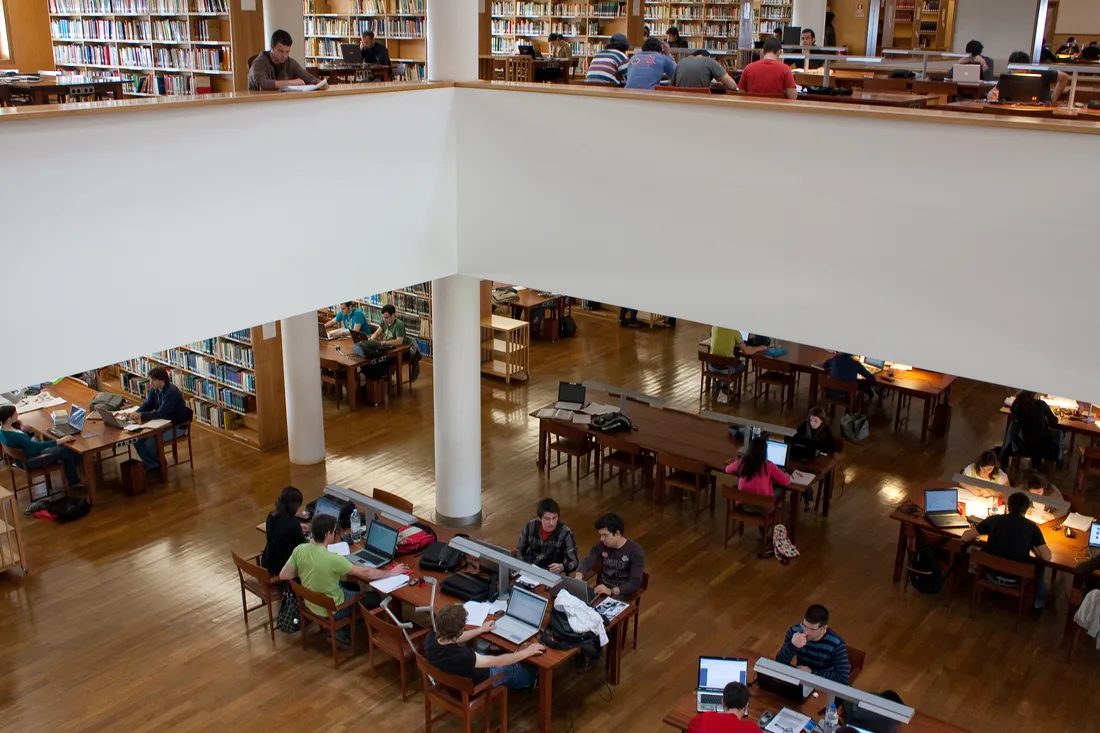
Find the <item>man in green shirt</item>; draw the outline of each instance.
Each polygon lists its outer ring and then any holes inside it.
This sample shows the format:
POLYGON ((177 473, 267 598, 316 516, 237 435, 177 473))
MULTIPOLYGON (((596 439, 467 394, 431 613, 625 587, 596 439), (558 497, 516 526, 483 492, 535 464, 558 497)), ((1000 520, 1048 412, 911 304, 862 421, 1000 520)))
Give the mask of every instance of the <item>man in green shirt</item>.
POLYGON ((396 308, 391 304, 387 304, 382 307, 382 325, 373 332, 371 338, 380 342, 387 347, 395 347, 403 344, 406 333, 404 322, 396 317, 396 308))
MULTIPOLYGON (((711 335, 710 354, 730 358, 734 356, 737 347, 743 344, 743 339, 739 331, 716 326, 712 326, 711 335)), ((744 362, 732 367, 719 367, 707 363, 708 372, 725 376, 731 376, 745 370, 745 364, 744 362)), ((726 403, 729 399, 729 383, 719 379, 715 379, 718 402, 726 403)))
MULTIPOLYGON (((372 590, 366 593, 345 588, 341 583, 342 579, 368 582, 407 573, 409 568, 402 563, 388 570, 355 566, 344 556, 330 552, 327 546, 336 542, 337 518, 327 515, 317 515, 312 521, 310 529, 310 542, 296 547, 278 576, 282 581, 289 581, 298 577, 302 586, 312 591, 326 595, 338 606, 363 595, 362 602, 370 608, 377 607, 381 600, 372 590)), ((346 628, 338 631, 337 640, 343 644, 350 644, 350 634, 346 628)), ((334 618, 339 619, 351 615, 353 607, 349 607, 335 613, 334 618)), ((306 605, 313 612, 323 616, 326 610, 307 601, 306 605)))

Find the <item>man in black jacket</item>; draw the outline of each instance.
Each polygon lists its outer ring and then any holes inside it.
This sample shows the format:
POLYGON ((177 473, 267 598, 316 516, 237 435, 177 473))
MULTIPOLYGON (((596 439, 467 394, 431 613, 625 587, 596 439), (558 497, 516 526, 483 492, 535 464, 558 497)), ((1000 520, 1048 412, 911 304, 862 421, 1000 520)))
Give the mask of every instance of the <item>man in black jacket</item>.
POLYGON ((571 529, 560 520, 560 508, 557 502, 549 497, 540 501, 537 506, 537 518, 529 521, 522 531, 515 552, 516 558, 559 574, 571 573, 576 569, 579 563, 575 538, 571 529))
MULTIPOLYGON (((192 416, 178 387, 171 382, 166 368, 157 366, 149 370, 148 377, 150 381, 148 393, 145 401, 130 417, 140 423, 162 419, 169 420, 173 426, 165 430, 164 440, 171 440, 176 434, 185 435, 185 428, 175 427, 186 423, 192 416)), ((137 441, 135 446, 138 454, 148 472, 159 472, 159 457, 157 453, 157 441, 155 437, 149 437, 137 441)))

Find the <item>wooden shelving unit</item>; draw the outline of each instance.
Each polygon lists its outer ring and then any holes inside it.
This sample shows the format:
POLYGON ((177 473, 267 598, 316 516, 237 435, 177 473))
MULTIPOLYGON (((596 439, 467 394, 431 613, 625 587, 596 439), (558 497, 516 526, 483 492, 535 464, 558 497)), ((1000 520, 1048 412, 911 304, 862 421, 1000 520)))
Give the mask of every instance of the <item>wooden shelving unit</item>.
POLYGON ((228 0, 47 0, 55 65, 60 70, 97 77, 120 76, 128 80, 124 91, 131 96, 150 96, 192 94, 197 91, 226 92, 247 90, 247 58, 263 48, 263 15, 260 3, 254 11, 242 11, 241 3, 228 0))
POLYGON ((513 379, 526 380, 529 376, 530 348, 530 335, 529 324, 523 321, 495 315, 490 315, 481 319, 481 373, 503 378, 509 385, 513 379))
MULTIPOLYGON (((756 40, 761 41, 771 36, 777 28, 791 25, 793 18, 793 6, 794 0, 757 0, 758 5, 754 10, 754 22, 753 35, 756 40)), ((820 40, 821 29, 815 29, 819 35, 819 44, 820 40)))
MULTIPOLYGON (((432 319, 432 297, 431 282, 426 282, 404 288, 364 297, 352 301, 362 310, 369 323, 379 326, 382 322, 381 307, 386 304, 393 304, 396 310, 396 315, 405 323, 406 334, 416 340, 422 357, 430 359, 432 355, 431 323, 432 319)), ((319 311, 320 315, 327 316, 326 320, 332 318, 338 312, 335 305, 319 311)))
POLYGON ((23 545, 19 523, 19 512, 14 493, 0 486, 0 572, 19 566, 24 572, 28 571, 25 549, 23 545))
POLYGON ((148 387, 147 371, 157 365, 167 367, 172 380, 184 395, 197 423, 217 433, 263 451, 286 442, 287 432, 281 341, 281 334, 277 329, 275 338, 263 339, 262 328, 255 327, 133 359, 100 370, 100 383, 105 390, 144 400, 148 387))
POLYGON ((701 0, 697 2, 677 2, 669 0, 646 0, 645 5, 645 24, 649 26, 652 35, 663 38, 669 26, 676 25, 682 39, 687 41, 690 47, 721 51, 736 50, 740 25, 739 20, 742 4, 739 0, 728 2, 701 0))
MULTIPOLYGON (((325 62, 342 60, 340 45, 346 43, 358 43, 363 32, 370 30, 375 32, 377 40, 385 44, 394 64, 403 64, 405 69, 404 78, 411 81, 426 80, 427 40, 426 0, 303 0, 305 52, 307 64, 318 65, 325 62)), ((395 78, 401 76, 395 72, 395 78)))

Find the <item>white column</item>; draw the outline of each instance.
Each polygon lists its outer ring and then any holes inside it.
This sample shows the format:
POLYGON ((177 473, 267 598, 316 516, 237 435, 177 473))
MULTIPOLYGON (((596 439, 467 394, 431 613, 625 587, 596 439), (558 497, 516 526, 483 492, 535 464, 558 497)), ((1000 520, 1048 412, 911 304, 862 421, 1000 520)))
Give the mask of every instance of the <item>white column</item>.
MULTIPOLYGON (((792 25, 804 28, 809 28, 815 31, 817 40, 817 45, 824 46, 824 22, 827 4, 827 0, 795 0, 792 15, 792 25)), ((865 7, 869 4, 869 0, 865 7)))
POLYGON ((442 522, 457 525, 475 523, 481 519, 481 424, 480 323, 480 282, 477 278, 456 275, 432 282, 432 319, 436 495, 436 515, 442 522))
POLYGON ((317 317, 315 311, 281 320, 285 398, 286 400, 289 454, 291 464, 312 465, 326 460, 320 374, 319 348, 317 336, 317 317))
POLYGON ((429 80, 476 81, 478 77, 478 11, 481 4, 491 0, 428 0, 426 9, 427 15, 427 74, 429 80))
POLYGON ((264 22, 264 31, 265 35, 262 48, 251 50, 250 54, 267 50, 272 32, 281 29, 289 32, 293 40, 291 56, 300 64, 305 66, 304 12, 304 3, 300 0, 263 0, 264 22))

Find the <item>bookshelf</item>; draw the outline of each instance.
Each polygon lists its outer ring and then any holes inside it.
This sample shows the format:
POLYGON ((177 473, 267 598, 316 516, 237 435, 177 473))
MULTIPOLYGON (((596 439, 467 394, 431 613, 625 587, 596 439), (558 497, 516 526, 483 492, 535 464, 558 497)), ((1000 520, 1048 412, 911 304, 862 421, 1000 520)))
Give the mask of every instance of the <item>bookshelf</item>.
MULTIPOLYGON (((793 6, 794 0, 758 0, 758 7, 754 8, 754 22, 753 35, 756 40, 762 41, 773 35, 775 30, 792 24, 793 18, 793 6)), ((822 29, 817 29, 819 34, 822 29)))
POLYGON ((143 400, 148 390, 148 371, 155 366, 167 367, 172 382, 181 390, 194 415, 195 422, 219 434, 261 450, 265 450, 284 443, 287 438, 281 335, 277 325, 276 337, 264 340, 261 327, 245 329, 128 360, 100 370, 100 383, 105 390, 143 400))
POLYGON ((496 315, 482 317, 481 324, 481 373, 503 378, 509 385, 513 379, 526 380, 529 375, 530 345, 530 330, 527 322, 496 315))
POLYGON ((319 65, 325 62, 342 60, 340 45, 344 43, 359 43, 362 31, 373 30, 377 40, 386 45, 393 64, 404 64, 406 80, 426 80, 427 34, 426 0, 303 0, 305 54, 307 65, 319 65))
POLYGON ((953 43, 953 32, 956 0, 895 0, 893 7, 893 29, 889 47, 904 49, 916 49, 946 51, 950 49, 953 43))
POLYGON ((13 486, 11 491, 0 486, 0 572, 16 567, 20 568, 25 573, 29 570, 19 524, 19 512, 13 486))
POLYGON ((894 9, 893 38, 891 47, 902 49, 913 49, 915 41, 915 31, 918 24, 917 18, 918 12, 917 7, 917 0, 897 0, 894 9))
POLYGON ((488 37, 488 44, 482 43, 482 53, 502 56, 515 55, 519 45, 531 44, 545 54, 549 52, 549 33, 560 33, 572 43, 574 57, 580 58, 577 69, 580 75, 586 74, 590 58, 603 49, 613 34, 624 33, 635 46, 641 42, 643 20, 640 3, 611 0, 583 0, 579 2, 559 2, 555 0, 532 2, 519 2, 515 0, 497 0, 489 3, 490 16, 488 25, 482 25, 482 35, 488 37))
MULTIPOLYGON (((377 325, 382 323, 382 305, 393 304, 398 318, 405 324, 406 335, 415 339, 422 357, 430 359, 432 355, 431 323, 432 319, 432 297, 431 282, 426 282, 404 288, 356 299, 351 302, 361 309, 370 324, 377 325)), ((318 311, 327 320, 334 317, 337 312, 336 305, 318 311)))
POLYGON ((732 2, 701 0, 694 2, 676 2, 668 0, 648 0, 645 4, 645 24, 649 26, 652 35, 663 38, 669 26, 676 25, 681 37, 693 48, 727 51, 736 49, 740 25, 739 20, 742 4, 739 0, 732 2))
POLYGON ((263 48, 263 15, 261 10, 244 12, 240 3, 229 0, 47 0, 55 66, 60 70, 74 70, 93 77, 122 76, 127 82, 124 89, 128 96, 154 96, 247 90, 247 58, 263 48))

